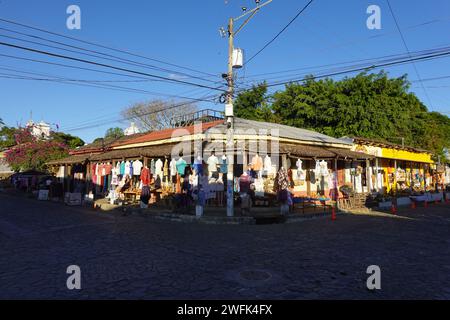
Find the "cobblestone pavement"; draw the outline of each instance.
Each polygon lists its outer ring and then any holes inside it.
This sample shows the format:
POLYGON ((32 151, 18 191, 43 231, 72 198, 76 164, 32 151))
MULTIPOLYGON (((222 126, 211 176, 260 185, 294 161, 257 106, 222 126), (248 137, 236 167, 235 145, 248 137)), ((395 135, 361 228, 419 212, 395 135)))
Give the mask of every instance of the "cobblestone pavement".
POLYGON ((110 214, 88 212, 62 205, 0 195, 0 298, 83 299, 143 298, 148 299, 256 299, 260 298, 281 299, 406 299, 411 298, 450 299, 450 205, 440 204, 414 210, 400 210, 399 215, 350 215, 338 216, 337 222, 327 218, 289 224, 267 225, 210 225, 169 222, 135 216, 124 217, 110 214), (80 291, 69 291, 66 286, 66 268, 74 264, 80 266, 82 278, 80 291), (371 292, 366 287, 368 265, 380 265, 382 290, 371 292))

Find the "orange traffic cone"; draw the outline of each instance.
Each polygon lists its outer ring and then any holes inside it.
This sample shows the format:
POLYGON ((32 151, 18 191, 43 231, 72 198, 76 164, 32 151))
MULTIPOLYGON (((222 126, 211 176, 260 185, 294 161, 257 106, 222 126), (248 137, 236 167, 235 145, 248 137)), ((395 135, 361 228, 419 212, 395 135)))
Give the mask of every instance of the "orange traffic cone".
POLYGON ((391 210, 392 214, 395 215, 396 215, 397 211, 397 209, 395 205, 393 204, 392 203, 391 210))
POLYGON ((416 205, 415 201, 412 201, 411 204, 411 209, 416 209, 416 205))
POLYGON ((334 205, 332 208, 332 216, 331 214, 332 221, 335 221, 336 219, 336 213, 334 205))

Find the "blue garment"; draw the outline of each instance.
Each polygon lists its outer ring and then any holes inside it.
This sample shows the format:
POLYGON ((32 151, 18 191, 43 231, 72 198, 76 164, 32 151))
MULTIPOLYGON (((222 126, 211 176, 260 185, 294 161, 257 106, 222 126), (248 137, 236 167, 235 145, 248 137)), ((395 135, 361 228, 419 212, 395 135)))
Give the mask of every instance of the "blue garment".
POLYGON ((134 176, 133 175, 133 161, 130 161, 130 177, 134 176))
POLYGON ((220 172, 224 174, 227 174, 228 170, 228 164, 226 159, 222 159, 222 163, 220 165, 220 172))
POLYGON ((125 174, 125 163, 123 160, 120 164, 120 174, 123 175, 125 174))
POLYGON ((199 175, 203 175, 203 164, 201 163, 194 163, 194 169, 197 173, 199 175))

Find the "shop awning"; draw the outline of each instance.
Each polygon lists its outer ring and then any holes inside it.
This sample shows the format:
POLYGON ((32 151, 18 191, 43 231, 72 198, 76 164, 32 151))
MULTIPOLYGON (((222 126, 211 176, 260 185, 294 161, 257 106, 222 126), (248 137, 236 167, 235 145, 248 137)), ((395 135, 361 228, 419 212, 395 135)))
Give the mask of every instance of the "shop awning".
POLYGON ((113 150, 100 154, 93 155, 90 159, 92 161, 106 161, 111 160, 132 159, 136 159, 144 157, 159 157, 170 156, 174 147, 174 144, 166 144, 164 145, 160 145, 152 146, 141 148, 134 148, 113 150))
POLYGON ((62 165, 67 164, 69 165, 74 164, 83 163, 91 159, 89 154, 84 154, 82 155, 72 155, 68 157, 57 160, 53 160, 49 162, 47 162, 47 165, 62 165))
POLYGON ((350 151, 352 150, 334 148, 313 146, 307 145, 302 145, 280 144, 280 153, 285 153, 291 156, 303 158, 332 159, 350 159, 359 160, 372 159, 376 157, 366 154, 350 151))

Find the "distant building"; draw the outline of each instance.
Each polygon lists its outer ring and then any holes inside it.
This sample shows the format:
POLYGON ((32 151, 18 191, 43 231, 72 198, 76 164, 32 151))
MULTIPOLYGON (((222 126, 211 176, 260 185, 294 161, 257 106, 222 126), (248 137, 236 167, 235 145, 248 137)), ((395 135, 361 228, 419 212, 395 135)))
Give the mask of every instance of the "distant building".
POLYGON ((0 175, 4 174, 8 174, 13 173, 13 171, 6 161, 4 152, 1 152, 0 150, 0 175))
POLYGON ((33 120, 29 120, 27 123, 26 127, 31 130, 32 135, 36 137, 37 138, 46 139, 50 137, 50 133, 51 129, 50 125, 42 121, 38 123, 34 123, 33 120))
POLYGON ((127 136, 129 136, 131 135, 140 133, 140 131, 138 127, 136 126, 134 122, 131 122, 131 123, 130 127, 129 127, 124 130, 124 134, 127 136))

